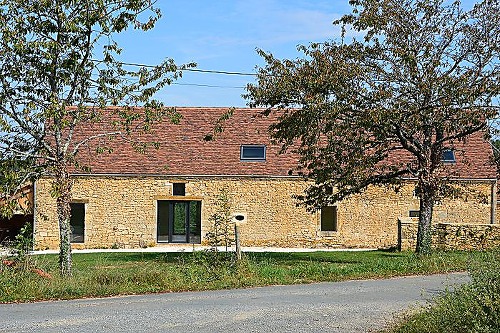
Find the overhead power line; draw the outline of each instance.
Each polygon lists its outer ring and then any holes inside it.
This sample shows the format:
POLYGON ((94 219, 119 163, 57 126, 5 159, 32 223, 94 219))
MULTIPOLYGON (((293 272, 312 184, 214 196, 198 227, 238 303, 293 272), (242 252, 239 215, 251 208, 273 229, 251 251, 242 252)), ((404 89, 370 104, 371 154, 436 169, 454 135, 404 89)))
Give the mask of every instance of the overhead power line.
POLYGON ((189 86, 205 87, 216 88, 226 88, 243 89, 247 87, 243 86, 223 86, 215 85, 201 84, 189 83, 185 83, 173 82, 172 84, 174 85, 189 86))
MULTIPOLYGON (((248 73, 242 72, 228 71, 216 70, 212 70, 193 68, 188 68, 181 70, 183 71, 196 72, 203 73, 218 74, 229 75, 250 76, 257 76, 257 74, 255 73, 248 73)), ((120 64, 128 66, 130 66, 152 68, 157 67, 153 65, 152 65, 136 63, 120 62, 119 61, 120 64)))
POLYGON ((184 69, 184 71, 198 72, 205 73, 221 74, 230 75, 251 76, 257 76, 257 74, 255 73, 234 72, 227 71, 209 70, 198 69, 192 68, 184 69))
MULTIPOLYGON (((232 75, 239 76, 256 76, 259 74, 253 73, 237 72, 233 71, 211 70, 195 68, 187 68, 181 70, 183 71, 212 74, 232 75)), ((216 85, 204 84, 190 83, 172 82, 171 85, 188 86, 204 87, 215 88, 219 88, 240 89, 245 89, 247 86, 228 86, 216 85)), ((119 64, 127 66, 143 67, 148 68, 154 68, 157 66, 152 65, 137 63, 122 62, 118 62, 119 64)), ((94 62, 99 62, 99 60, 93 59, 94 62)))

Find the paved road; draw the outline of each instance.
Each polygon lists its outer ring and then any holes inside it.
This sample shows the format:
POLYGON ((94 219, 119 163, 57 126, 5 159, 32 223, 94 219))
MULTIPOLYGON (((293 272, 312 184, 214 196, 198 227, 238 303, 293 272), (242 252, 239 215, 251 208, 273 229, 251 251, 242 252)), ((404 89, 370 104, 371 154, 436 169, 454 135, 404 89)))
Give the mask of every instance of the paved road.
POLYGON ((449 285, 465 282, 469 278, 464 274, 452 274, 421 277, 408 277, 383 280, 371 280, 289 286, 278 286, 237 290, 161 294, 67 301, 44 302, 29 304, 0 304, 0 332, 186 332, 209 333, 216 332, 367 332, 379 329, 392 319, 394 314, 429 299, 449 285))

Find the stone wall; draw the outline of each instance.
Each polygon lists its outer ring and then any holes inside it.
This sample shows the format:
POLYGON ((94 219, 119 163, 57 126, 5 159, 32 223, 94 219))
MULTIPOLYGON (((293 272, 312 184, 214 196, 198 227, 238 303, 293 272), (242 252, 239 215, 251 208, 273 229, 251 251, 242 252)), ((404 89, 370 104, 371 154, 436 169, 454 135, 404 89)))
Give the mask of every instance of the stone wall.
MULTIPOLYGON (((161 245, 156 243, 156 210, 157 200, 171 200, 180 198, 172 196, 172 182, 186 182, 186 199, 202 201, 202 238, 209 229, 208 219, 215 211, 215 204, 222 188, 226 189, 229 195, 233 212, 247 213, 248 222, 240 227, 242 246, 267 246, 316 248, 333 247, 384 248, 398 245, 398 218, 407 217, 410 210, 418 210, 419 201, 413 194, 415 184, 409 181, 397 189, 381 187, 370 187, 365 191, 337 204, 338 220, 338 231, 324 232, 320 230, 320 213, 308 212, 293 199, 293 195, 302 193, 308 184, 299 178, 212 177, 123 177, 87 176, 74 179, 73 201, 85 203, 85 243, 73 244, 73 248, 95 248, 118 247, 131 248, 161 245)), ((467 182, 466 186, 474 195, 447 199, 435 206, 435 222, 474 223, 484 224, 490 221, 489 197, 491 190, 491 182, 467 182)), ((42 179, 36 182, 36 210, 35 233, 36 248, 58 248, 59 236, 54 199, 50 195, 50 179, 42 179)))
MULTIPOLYGON (((432 226, 433 234, 432 240, 434 248, 446 250, 478 250, 496 248, 500 247, 500 224, 468 224, 446 223, 436 223, 432 226)), ((400 219, 399 224, 399 243, 398 247, 402 250, 414 250, 416 245, 418 222, 410 221, 407 219, 400 219)))

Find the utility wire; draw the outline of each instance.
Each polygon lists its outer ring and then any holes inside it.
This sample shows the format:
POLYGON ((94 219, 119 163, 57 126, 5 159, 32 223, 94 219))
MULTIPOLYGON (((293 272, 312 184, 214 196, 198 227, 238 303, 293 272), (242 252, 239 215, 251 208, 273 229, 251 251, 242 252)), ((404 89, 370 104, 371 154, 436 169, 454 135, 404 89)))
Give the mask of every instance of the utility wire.
MULTIPOLYGON (((212 70, 201 69, 195 68, 187 68, 181 70, 184 71, 203 73, 216 74, 228 75, 247 76, 257 76, 257 73, 249 73, 228 71, 212 70)), ((204 84, 186 83, 173 82, 172 85, 189 86, 205 87, 214 88, 222 88, 241 89, 245 89, 247 86, 225 86, 204 84)), ((137 63, 119 62, 121 65, 130 66, 150 68, 154 68, 157 66, 137 63)), ((98 62, 98 60, 91 60, 95 62, 98 62)))
MULTIPOLYGON (((229 71, 211 70, 192 68, 185 68, 187 69, 182 69, 182 71, 186 71, 204 73, 218 74, 229 75, 250 76, 256 76, 259 74, 253 73, 237 72, 229 71)), ((117 62, 123 65, 130 66, 143 67, 150 68, 154 68, 157 66, 151 65, 135 63, 119 62, 117 62)))
POLYGON ((183 83, 173 82, 172 85, 191 86, 205 87, 216 88, 226 88, 243 89, 247 87, 241 86, 223 86, 215 85, 201 84, 187 83, 183 83))
POLYGON ((191 68, 186 68, 188 69, 184 69, 184 71, 198 72, 202 73, 206 73, 221 74, 230 75, 249 76, 257 76, 257 74, 255 73, 249 73, 237 72, 223 71, 211 70, 207 70, 191 68))

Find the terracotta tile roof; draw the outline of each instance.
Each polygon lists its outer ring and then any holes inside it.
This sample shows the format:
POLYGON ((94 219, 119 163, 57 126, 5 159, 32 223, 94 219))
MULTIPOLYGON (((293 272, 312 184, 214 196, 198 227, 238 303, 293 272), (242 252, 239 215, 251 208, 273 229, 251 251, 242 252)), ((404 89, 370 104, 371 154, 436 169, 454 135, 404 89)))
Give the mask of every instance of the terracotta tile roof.
MULTIPOLYGON (((136 135, 142 141, 148 142, 157 141, 161 144, 158 150, 150 147, 143 153, 136 152, 129 143, 120 138, 100 143, 112 148, 112 153, 95 154, 96 142, 80 151, 78 161, 81 165, 91 167, 92 174, 129 174, 152 175, 244 175, 267 176, 286 176, 297 166, 298 156, 290 153, 279 154, 280 146, 271 144, 268 133, 268 126, 276 120, 276 116, 263 117, 259 115, 262 109, 239 108, 234 110, 234 115, 224 123, 224 132, 215 135, 215 140, 205 141, 205 136, 213 132, 214 126, 221 115, 228 111, 228 108, 190 107, 180 107, 176 109, 182 116, 179 124, 172 124, 169 120, 153 125, 151 133, 136 135), (244 162, 240 160, 240 145, 266 145, 266 161, 244 162)), ((446 166, 452 171, 452 176, 459 178, 491 179, 496 177, 496 170, 492 163, 492 149, 484 137, 484 133, 475 133, 464 143, 458 143, 455 149, 457 162, 446 166)), ((87 124, 77 135, 83 137, 104 131, 102 123, 87 124)), ((74 171, 76 175, 83 171, 74 171)), ((403 160, 409 158, 401 156, 403 160)))
MULTIPOLYGON (((447 162, 443 163, 442 175, 452 179, 456 178, 467 179, 496 179, 496 167, 493 161, 493 151, 489 142, 485 137, 485 132, 476 132, 466 138, 464 141, 456 142, 450 147, 454 152, 455 162, 447 162)), ((387 159, 388 164, 405 164, 412 161, 412 156, 408 151, 401 150, 395 152, 387 159)))
POLYGON ((457 157, 456 169, 460 177, 465 178, 485 178, 496 179, 497 177, 496 166, 494 162, 493 149, 489 141, 484 137, 486 136, 484 132, 477 132, 470 136, 464 143, 460 143, 456 145, 457 157))
MULTIPOLYGON (((30 213, 33 207, 33 187, 31 183, 25 183, 9 200, 16 201, 16 208, 14 214, 26 215, 30 213)), ((0 193, 0 206, 5 205, 8 199, 5 197, 5 193, 0 193)))
MULTIPOLYGON (((150 134, 144 134, 139 135, 141 141, 146 142, 158 141, 160 145, 159 149, 149 147, 144 154, 134 150, 130 144, 119 138, 106 142, 113 149, 113 153, 103 153, 96 156, 93 152, 94 148, 80 150, 79 164, 90 166, 92 173, 104 174, 207 175, 240 175, 285 176, 297 165, 297 157, 290 153, 279 155, 280 146, 270 144, 268 132, 268 127, 277 118, 260 116, 261 109, 235 109, 233 116, 223 124, 224 131, 215 135, 215 139, 211 141, 204 140, 206 135, 212 133, 217 120, 230 108, 210 108, 204 107, 194 108, 180 107, 176 109, 182 116, 179 124, 173 124, 168 120, 154 125, 150 134), (240 162, 240 148, 241 144, 256 145, 266 145, 266 161, 240 162)), ((97 124, 90 124, 88 128, 82 130, 88 134, 103 130, 97 124)))

